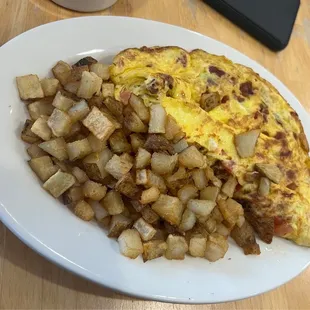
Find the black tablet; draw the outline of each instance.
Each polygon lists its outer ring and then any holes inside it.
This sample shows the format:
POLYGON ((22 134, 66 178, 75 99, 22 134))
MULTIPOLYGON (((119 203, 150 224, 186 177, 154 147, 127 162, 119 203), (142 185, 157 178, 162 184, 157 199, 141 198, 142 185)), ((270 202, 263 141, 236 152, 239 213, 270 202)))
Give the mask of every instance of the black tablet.
POLYGON ((300 3, 300 0, 202 0, 205 2, 256 38, 271 49, 278 51, 284 49, 287 45, 289 41, 300 3))

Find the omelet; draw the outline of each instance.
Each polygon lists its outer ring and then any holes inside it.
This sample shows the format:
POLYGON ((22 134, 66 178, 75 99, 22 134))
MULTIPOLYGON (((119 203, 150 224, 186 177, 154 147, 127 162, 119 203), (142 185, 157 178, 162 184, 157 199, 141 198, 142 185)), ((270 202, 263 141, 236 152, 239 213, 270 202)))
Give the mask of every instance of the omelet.
POLYGON ((240 185, 234 197, 242 203, 250 222, 264 241, 270 243, 274 234, 291 240, 300 245, 310 246, 310 175, 309 146, 302 126, 297 114, 271 84, 263 79, 251 69, 239 64, 234 63, 223 56, 213 55, 201 50, 186 51, 178 47, 144 47, 127 49, 116 56, 110 69, 111 78, 115 85, 115 98, 124 102, 132 92, 143 99, 146 107, 158 102, 164 107, 167 113, 173 117, 185 133, 189 142, 197 143, 212 162, 218 161, 237 178, 240 185), (269 195, 262 197, 257 190, 257 184, 248 182, 246 176, 255 170, 256 164, 270 164, 278 168, 282 176, 277 183, 271 183, 269 195), (253 156, 241 157, 236 148, 235 136, 254 130, 259 132, 253 156), (208 97, 213 105, 208 110, 201 105, 203 96, 208 97))

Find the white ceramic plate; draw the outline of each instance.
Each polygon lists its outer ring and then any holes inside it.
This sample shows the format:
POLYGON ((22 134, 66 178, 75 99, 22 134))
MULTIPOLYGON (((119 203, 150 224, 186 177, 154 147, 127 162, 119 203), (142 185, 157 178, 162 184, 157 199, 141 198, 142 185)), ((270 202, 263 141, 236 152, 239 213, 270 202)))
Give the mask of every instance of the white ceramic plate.
POLYGON ((113 56, 122 49, 130 47, 161 45, 177 45, 189 50, 199 48, 215 54, 222 54, 236 62, 249 66, 274 85, 298 113, 305 127, 306 134, 310 137, 310 124, 308 116, 296 98, 280 81, 258 64, 234 49, 205 36, 180 28, 152 21, 119 17, 88 17, 60 21, 45 25, 22 34, 0 48, 0 58, 2 62, 0 81, 0 140, 1 144, 0 161, 0 216, 3 223, 25 243, 51 261, 83 277, 113 289, 135 296, 162 301, 186 303, 211 303, 229 301, 248 297, 262 293, 281 285, 296 276, 310 263, 310 250, 276 238, 271 245, 261 244, 262 255, 258 256, 246 256, 232 243, 225 258, 215 263, 210 263, 203 259, 195 259, 188 257, 183 261, 171 261, 160 259, 143 264, 142 259, 130 260, 120 255, 116 241, 107 238, 104 232, 94 224, 81 221, 65 207, 51 197, 41 188, 26 162, 27 158, 24 145, 19 138, 21 126, 26 116, 23 104, 19 99, 15 84, 15 76, 35 73, 43 78, 58 60, 75 61, 83 56, 90 55, 101 60, 110 62, 113 56))

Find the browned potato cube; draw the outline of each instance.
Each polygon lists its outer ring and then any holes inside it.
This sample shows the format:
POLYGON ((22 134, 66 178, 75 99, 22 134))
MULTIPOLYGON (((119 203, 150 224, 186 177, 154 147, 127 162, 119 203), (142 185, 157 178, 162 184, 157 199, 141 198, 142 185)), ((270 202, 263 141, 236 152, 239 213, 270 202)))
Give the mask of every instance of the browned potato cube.
POLYGON ((148 206, 146 206, 140 210, 141 214, 144 220, 149 223, 152 224, 156 223, 159 219, 159 216, 148 206))
POLYGON ((209 186, 201 190, 200 194, 200 198, 201 200, 205 200, 216 201, 217 198, 220 190, 218 187, 214 186, 209 186))
POLYGON ((152 187, 142 192, 140 202, 143 204, 147 204, 153 202, 154 202, 159 198, 160 192, 158 188, 156 187, 152 187))
POLYGON ((196 187, 200 190, 204 189, 207 186, 208 182, 206 178, 206 175, 204 170, 202 169, 194 169, 192 172, 192 176, 196 187))
POLYGON ((196 222, 196 217, 195 213, 188 209, 186 209, 183 214, 182 217, 181 222, 179 227, 181 231, 187 231, 191 230, 194 226, 196 222))
POLYGON ((213 201, 206 200, 190 199, 187 204, 187 208, 199 216, 206 217, 211 214, 212 211, 216 205, 217 204, 213 201))
MULTIPOLYGON (((132 223, 131 219, 128 218, 120 214, 116 215, 113 215, 111 219, 110 224, 108 235, 108 236, 112 238, 116 238, 126 229, 130 227, 132 223)), ((140 239, 139 233, 137 232, 139 239, 140 239)))
POLYGON ((225 237, 228 237, 230 235, 230 231, 225 225, 221 223, 217 223, 216 230, 217 233, 225 237))
POLYGON ((82 184, 89 180, 88 176, 87 175, 83 170, 78 167, 73 167, 71 171, 72 175, 76 178, 79 183, 82 184))
POLYGON ((167 239, 167 249, 165 255, 167 259, 172 260, 172 259, 179 260, 183 260, 188 250, 188 246, 186 241, 184 237, 180 236, 175 236, 171 234, 170 234, 167 239))
POLYGON ((180 164, 190 169, 196 168, 200 168, 204 166, 205 164, 205 158, 203 154, 201 154, 195 146, 190 146, 190 147, 186 149, 179 154, 179 160, 180 164))
POLYGON ((121 158, 117 155, 114 155, 108 162, 105 167, 106 171, 111 174, 114 178, 118 180, 124 175, 128 173, 131 169, 133 165, 133 164, 121 158))
POLYGON ((70 98, 63 93, 62 91, 58 91, 52 103, 53 106, 58 109, 66 112, 67 111, 72 107, 75 102, 72 98, 70 98))
POLYGON ((255 148, 258 138, 260 134, 260 130, 253 130, 239 134, 235 136, 235 143, 236 149, 238 153, 241 158, 245 158, 254 156, 255 152, 255 148))
POLYGON ((31 130, 32 132, 43 140, 47 141, 48 140, 51 138, 52 132, 47 123, 47 120, 42 117, 39 117, 33 124, 31 128, 31 130))
POLYGON ((70 204, 75 203, 84 199, 84 195, 82 187, 78 186, 74 187, 72 187, 63 194, 63 201, 65 205, 69 205, 70 204))
POLYGON ((34 144, 30 145, 27 149, 27 151, 28 155, 32 158, 37 158, 42 157, 47 155, 47 153, 42 150, 37 144, 34 144))
POLYGON ((148 223, 142 218, 140 218, 134 223, 133 228, 134 228, 138 231, 143 241, 148 241, 152 239, 156 233, 156 230, 148 223))
POLYGON ((100 92, 102 83, 102 79, 95 74, 96 73, 85 71, 83 71, 82 76, 79 87, 77 92, 77 96, 81 98, 88 99, 92 98, 93 95, 98 95, 100 92))
POLYGON ((259 163, 255 165, 256 170, 269 179, 273 182, 277 184, 279 183, 282 177, 282 173, 278 166, 277 166, 273 164, 269 164, 259 163))
POLYGON ((59 137, 67 135, 71 129, 72 123, 71 119, 67 113, 56 108, 55 108, 51 116, 49 117, 48 121, 48 125, 51 129, 53 133, 56 137, 59 137))
POLYGON ((101 202, 102 206, 105 208, 110 215, 117 215, 122 213, 125 209, 124 203, 122 199, 121 194, 113 190, 112 190, 110 191, 109 191, 101 202))
POLYGON ((56 198, 60 196, 72 186, 73 186, 75 182, 75 178, 71 174, 62 172, 60 170, 53 175, 43 184, 43 188, 47 190, 49 192, 56 198))
POLYGON ((217 233, 213 233, 215 234, 210 235, 206 246, 205 256, 209 261, 214 262, 224 257, 228 249, 228 243, 225 237, 217 233))
POLYGON ((180 200, 176 197, 161 194, 156 202, 152 204, 152 209, 162 218, 172 225, 176 225, 177 226, 180 224, 184 208, 180 200))
POLYGON ((165 137, 169 140, 173 140, 176 135, 181 131, 181 129, 180 127, 172 116, 168 115, 166 120, 165 137))
POLYGON ((174 152, 176 153, 180 153, 182 152, 189 147, 189 146, 185 138, 178 141, 178 142, 173 145, 174 152))
POLYGON ((145 143, 145 139, 142 135, 135 133, 130 135, 130 141, 132 148, 134 152, 137 152, 138 149, 143 147, 144 143, 145 143))
POLYGON ((171 156, 163 153, 159 153, 155 152, 152 155, 151 162, 151 166, 153 171, 158 174, 162 175, 172 173, 178 161, 178 155, 173 155, 171 156))
POLYGON ((61 161, 68 159, 68 156, 66 148, 66 144, 65 140, 61 137, 52 140, 41 143, 39 145, 40 148, 49 154, 61 161))
POLYGON ((52 113, 54 109, 54 108, 51 103, 43 99, 43 100, 36 101, 32 103, 30 103, 27 107, 29 113, 32 119, 33 120, 37 120, 40 116, 44 115, 45 116, 50 116, 52 113))
POLYGON ((143 99, 139 97, 132 93, 129 99, 129 103, 132 108, 134 111, 143 122, 148 123, 150 119, 150 113, 149 108, 147 108, 144 104, 144 103, 143 99))
POLYGON ((195 236, 191 238, 189 244, 189 252, 191 256, 196 257, 205 257, 205 254, 207 246, 207 239, 202 236, 195 236))
POLYGON ((270 190, 271 183, 269 179, 265 177, 261 177, 263 178, 260 178, 259 184, 258 193, 263 196, 267 196, 269 194, 270 190))
POLYGON ((122 194, 132 199, 139 199, 141 196, 141 191, 136 184, 133 179, 130 173, 128 173, 119 179, 115 186, 115 190, 116 190, 122 194))
POLYGON ((175 191, 188 183, 190 175, 189 174, 184 167, 179 167, 179 168, 174 174, 166 178, 167 185, 171 191, 172 190, 175 191))
POLYGON ((119 122, 123 122, 123 104, 119 101, 118 101, 111 97, 107 97, 106 99, 105 97, 104 103, 107 108, 119 122))
POLYGON ((102 86, 101 90, 103 98, 112 97, 114 97, 114 93, 115 87, 113 83, 103 83, 102 86))
POLYGON ((68 78, 64 87, 67 91, 73 93, 73 94, 77 94, 77 92, 80 86, 80 82, 84 71, 89 71, 89 69, 87 65, 83 65, 79 66, 73 66, 69 77, 68 78))
POLYGON ((88 203, 83 200, 81 200, 75 205, 74 209, 74 213, 80 218, 85 221, 90 221, 94 218, 95 214, 92 208, 88 203))
POLYGON ((143 123, 139 117, 134 111, 129 110, 124 113, 124 125, 129 131, 137 133, 143 133, 147 132, 147 126, 143 123))
POLYGON ((130 153, 124 153, 120 155, 120 158, 123 160, 131 163, 134 164, 134 158, 130 155, 128 154, 130 153))
POLYGON ((43 182, 47 181, 50 177, 58 171, 58 167, 54 166, 53 162, 49 156, 44 156, 42 157, 34 158, 30 160, 28 162, 31 168, 36 174, 43 182))
POLYGON ((88 100, 88 104, 91 109, 95 106, 100 109, 102 107, 103 103, 103 100, 101 92, 98 96, 94 96, 90 99, 88 100))
POLYGON ((121 254, 132 259, 136 259, 139 255, 143 253, 143 245, 140 238, 139 234, 136 230, 132 229, 126 229, 128 230, 124 230, 118 238, 119 245, 121 254))
POLYGON ((187 202, 191 199, 193 199, 197 197, 198 195, 198 190, 195 186, 190 184, 187 184, 178 190, 178 191, 177 195, 179 199, 180 199, 183 204, 187 204, 187 202))
POLYGON ((89 199, 88 202, 91 206, 93 210, 95 213, 95 217, 98 222, 103 223, 111 216, 108 213, 102 206, 98 201, 96 201, 89 199))
POLYGON ((145 169, 141 169, 143 170, 137 170, 136 173, 136 184, 139 185, 147 185, 148 183, 148 171, 145 169))
POLYGON ((151 157, 152 155, 146 150, 142 148, 139 148, 137 154, 136 153, 135 165, 136 169, 142 169, 148 166, 151 162, 151 157))
POLYGON ((144 262, 161 257, 164 255, 167 249, 167 244, 165 241, 161 240, 151 240, 153 241, 149 241, 143 244, 143 258, 144 262))
POLYGON ((83 190, 84 196, 93 200, 98 201, 102 199, 106 194, 107 190, 106 186, 103 186, 102 184, 94 182, 90 180, 89 180, 85 182, 83 186, 83 190))
POLYGON ((113 152, 119 154, 129 152, 131 151, 131 146, 128 142, 127 139, 122 130, 118 129, 113 132, 109 139, 109 143, 111 148, 113 152))
POLYGON ((90 134, 87 138, 91 147, 94 153, 95 152, 100 152, 107 147, 106 142, 107 141, 102 141, 100 140, 92 134, 90 134))
POLYGON ((214 233, 216 231, 217 227, 217 223, 215 219, 211 218, 210 218, 204 222, 203 225, 210 234, 214 233))
POLYGON ((235 191, 235 189, 238 183, 236 179, 232 176, 230 176, 226 182, 222 187, 222 192, 229 197, 233 197, 233 195, 235 191))
POLYGON ((16 78, 17 85, 20 97, 23 100, 42 98, 44 97, 44 95, 39 79, 37 75, 27 75, 25 76, 20 76, 16 78))
POLYGON ((109 65, 107 65, 100 63, 94 63, 89 66, 91 72, 93 72, 103 80, 105 81, 109 80, 110 76, 109 69, 109 65))
POLYGON ((62 61, 59 61, 53 68, 52 70, 55 77, 59 80, 62 85, 65 85, 71 74, 71 71, 72 69, 70 65, 62 61))
POLYGON ((231 227, 233 227, 237 222, 239 218, 239 216, 243 216, 244 212, 241 204, 240 204, 236 201, 230 198, 225 201, 226 200, 219 200, 218 202, 218 206, 225 220, 229 225, 231 227))
POLYGON ((54 96, 57 92, 60 86, 60 84, 58 80, 53 78, 46 78, 41 80, 41 86, 43 90, 44 94, 44 96, 48 97, 49 96, 54 96))
POLYGON ((153 104, 150 108, 150 119, 148 132, 151 133, 165 133, 165 131, 167 116, 165 109, 159 104, 153 104))
POLYGON ((30 143, 34 143, 38 141, 39 141, 39 137, 32 132, 31 130, 33 123, 34 122, 30 120, 26 120, 23 128, 21 134, 21 139, 25 142, 30 143))
POLYGON ((154 173, 150 170, 147 170, 147 183, 144 185, 149 188, 152 187, 157 187, 160 191, 162 193, 166 193, 167 189, 165 182, 162 176, 160 176, 154 173))
POLYGON ((67 151, 70 161, 73 161, 77 159, 80 159, 88 155, 92 152, 92 150, 89 143, 87 138, 86 138, 82 140, 78 140, 71 143, 67 143, 67 151))
POLYGON ((213 209, 213 210, 211 214, 211 217, 217 221, 219 223, 221 223, 224 219, 222 215, 222 214, 217 206, 213 209))
POLYGON ((91 56, 87 56, 81 59, 73 65, 73 68, 84 67, 89 67, 93 64, 96 64, 98 61, 92 57, 91 56))
POLYGON ((102 141, 107 140, 114 131, 116 128, 113 122, 110 121, 97 107, 93 107, 91 111, 86 118, 82 121, 85 127, 87 127, 98 139, 102 141))
POLYGON ((68 115, 69 115, 73 123, 83 119, 89 112, 90 110, 88 105, 86 101, 85 100, 81 100, 73 105, 68 111, 68 115))

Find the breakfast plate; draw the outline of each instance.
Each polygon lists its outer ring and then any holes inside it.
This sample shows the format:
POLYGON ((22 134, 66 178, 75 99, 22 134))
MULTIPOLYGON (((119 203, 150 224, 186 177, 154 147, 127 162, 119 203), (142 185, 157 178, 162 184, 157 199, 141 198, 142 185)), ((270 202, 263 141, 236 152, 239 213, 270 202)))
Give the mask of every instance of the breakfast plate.
POLYGON ((27 158, 24 144, 19 139, 21 129, 26 116, 26 110, 19 99, 14 77, 34 73, 43 78, 57 61, 62 60, 72 63, 85 56, 91 56, 105 63, 110 63, 115 55, 125 48, 147 46, 179 46, 187 50, 202 49, 211 53, 225 56, 235 62, 248 66, 273 85, 299 115, 306 133, 310 138, 310 127, 307 114, 294 95, 275 77, 260 65, 239 52, 215 40, 185 29, 152 21, 121 17, 86 17, 60 21, 35 28, 13 39, 0 48, 0 57, 5 60, 0 79, 2 102, 1 109, 0 140, 2 144, 0 174, 0 217, 2 222, 27 245, 54 263, 92 281, 123 293, 142 298, 168 302, 187 303, 213 303, 230 301, 250 297, 278 287, 296 276, 306 268, 310 261, 310 250, 304 247, 300 247, 288 241, 277 238, 269 245, 260 242, 261 256, 245 256, 239 248, 231 241, 229 251, 223 259, 214 263, 189 257, 182 261, 170 261, 161 258, 144 264, 141 258, 133 261, 120 255, 117 241, 108 238, 96 224, 81 221, 59 202, 53 199, 34 181, 33 174, 26 162, 27 158))

